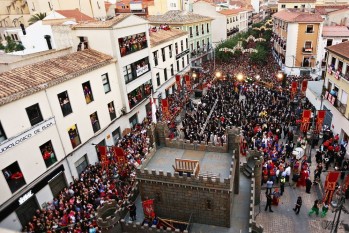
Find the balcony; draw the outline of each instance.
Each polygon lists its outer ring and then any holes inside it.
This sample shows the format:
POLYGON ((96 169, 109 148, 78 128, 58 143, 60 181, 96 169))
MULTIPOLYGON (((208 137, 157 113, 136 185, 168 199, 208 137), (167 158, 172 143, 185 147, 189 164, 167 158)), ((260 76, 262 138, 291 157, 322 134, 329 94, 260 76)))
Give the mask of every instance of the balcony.
POLYGON ((305 53, 309 54, 312 53, 313 53, 313 48, 303 48, 302 52, 305 53))
POLYGON ((301 64, 301 68, 302 67, 308 68, 306 67, 311 68, 312 66, 312 62, 302 62, 301 64))

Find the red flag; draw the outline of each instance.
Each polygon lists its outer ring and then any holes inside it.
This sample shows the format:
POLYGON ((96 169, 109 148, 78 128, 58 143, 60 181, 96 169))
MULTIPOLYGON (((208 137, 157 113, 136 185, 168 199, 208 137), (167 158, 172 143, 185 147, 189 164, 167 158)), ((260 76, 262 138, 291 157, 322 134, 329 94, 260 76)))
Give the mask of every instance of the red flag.
POLYGON ((126 161, 126 157, 122 148, 118 147, 114 147, 114 155, 116 159, 116 160, 118 163, 118 165, 123 165, 126 161))
POLYGON ((177 89, 180 90, 181 86, 181 76, 180 75, 176 75, 175 77, 176 79, 177 89))
POLYGON ((187 88, 190 90, 191 88, 191 83, 190 76, 189 75, 185 75, 185 79, 187 88))
POLYGON ((317 132, 320 132, 322 130, 322 126, 326 115, 326 110, 319 110, 318 113, 317 117, 316 128, 317 132))
POLYGON ((298 84, 295 80, 294 82, 293 80, 291 88, 291 92, 297 92, 298 84))
POLYGON ((337 181, 340 175, 340 172, 338 171, 330 171, 332 172, 328 172, 325 183, 324 187, 325 189, 325 194, 323 200, 323 201, 328 203, 331 202, 332 198, 333 195, 335 190, 336 184, 337 181))
POLYGON ((303 110, 302 118, 302 122, 301 127, 302 132, 304 132, 308 130, 311 114, 311 110, 303 110))
POLYGON ((97 148, 98 146, 98 150, 99 152, 101 157, 105 155, 107 155, 107 147, 106 146, 102 146, 98 145, 97 148))
POLYGON ((142 204, 144 212, 144 215, 149 218, 154 218, 155 216, 154 204, 153 200, 144 200, 142 204))
POLYGON ((306 92, 307 88, 308 82, 307 80, 303 80, 302 83, 302 90, 301 88, 302 92, 306 92))

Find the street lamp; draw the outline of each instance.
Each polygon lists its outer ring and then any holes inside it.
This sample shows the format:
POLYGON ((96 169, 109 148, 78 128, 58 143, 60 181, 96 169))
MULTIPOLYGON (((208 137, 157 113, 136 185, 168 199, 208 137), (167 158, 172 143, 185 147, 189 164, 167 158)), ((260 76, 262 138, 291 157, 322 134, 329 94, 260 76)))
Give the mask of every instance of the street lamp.
POLYGON ((260 75, 256 75, 255 78, 257 81, 260 79, 260 75))
POLYGON ((221 72, 217 71, 215 74, 216 77, 219 78, 222 76, 221 72))
POLYGON ((237 76, 237 80, 240 81, 244 80, 243 79, 243 76, 240 72, 237 76))
POLYGON ((277 77, 280 82, 283 78, 283 74, 282 73, 279 73, 278 72, 277 77))

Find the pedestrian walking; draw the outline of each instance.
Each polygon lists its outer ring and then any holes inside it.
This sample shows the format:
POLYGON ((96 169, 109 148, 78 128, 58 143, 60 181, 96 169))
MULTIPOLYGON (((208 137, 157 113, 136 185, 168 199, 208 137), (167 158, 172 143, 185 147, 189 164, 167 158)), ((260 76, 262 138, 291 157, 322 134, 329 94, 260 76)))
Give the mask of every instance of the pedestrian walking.
POLYGON ((306 193, 310 194, 310 192, 312 184, 311 180, 308 178, 306 180, 306 193))
POLYGON ((316 213, 317 217, 319 214, 319 200, 315 200, 313 206, 309 212, 308 215, 310 216, 314 213, 316 213))
POLYGON ((280 196, 282 196, 284 192, 285 182, 286 184, 286 178, 285 177, 281 177, 280 182, 280 196))
POLYGON ((329 207, 328 203, 326 201, 322 207, 322 210, 320 215, 322 219, 323 218, 326 216, 326 215, 328 211, 329 207))
POLYGON ((295 189, 298 182, 300 176, 298 171, 297 173, 293 174, 292 181, 293 182, 292 185, 293 189, 295 189))
POLYGON ((301 206, 302 206, 302 200, 301 196, 298 196, 296 204, 294 209, 293 209, 297 215, 299 214, 301 206))
POLYGON ((271 194, 272 193, 273 181, 270 179, 269 179, 266 184, 267 189, 266 190, 266 194, 271 194))
POLYGON ((269 206, 269 212, 273 212, 273 210, 271 208, 272 202, 272 198, 270 194, 266 194, 267 201, 265 209, 266 212, 269 206))
POLYGON ((136 207, 134 202, 132 202, 128 207, 130 213, 130 217, 132 221, 135 221, 136 219, 136 207))

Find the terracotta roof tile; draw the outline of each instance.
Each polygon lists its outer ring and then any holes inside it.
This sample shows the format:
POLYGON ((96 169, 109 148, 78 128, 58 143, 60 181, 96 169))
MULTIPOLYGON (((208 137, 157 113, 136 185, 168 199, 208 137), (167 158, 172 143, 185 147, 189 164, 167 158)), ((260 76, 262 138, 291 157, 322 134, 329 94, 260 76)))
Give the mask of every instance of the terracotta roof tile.
POLYGON ((171 30, 159 30, 156 32, 150 32, 150 41, 151 47, 153 47, 165 42, 175 39, 188 34, 188 32, 174 28, 171 28, 171 30))
POLYGON ((189 12, 177 10, 171 10, 162 15, 158 15, 148 16, 148 21, 150 21, 150 24, 170 24, 168 25, 175 24, 186 24, 200 22, 205 21, 209 21, 214 20, 210 17, 209 17, 189 12))
POLYGON ((233 9, 223 10, 216 12, 224 15, 228 15, 237 14, 240 12, 247 11, 249 11, 243 8, 238 8, 240 9, 233 9))
POLYGON ((58 13, 66 17, 67 18, 75 18, 76 22, 90 21, 94 21, 94 19, 87 15, 81 12, 77 9, 73 10, 54 10, 58 13))
POLYGON ((345 42, 344 42, 331 46, 325 48, 330 51, 346 58, 349 60, 349 41, 345 42))
POLYGON ((322 22, 324 21, 321 16, 321 15, 317 13, 305 12, 290 10, 286 9, 278 12, 272 15, 274 16, 271 17, 278 19, 289 22, 322 22))
POLYGON ((347 5, 319 5, 315 6, 315 12, 317 12, 321 14, 321 15, 325 15, 331 12, 346 8, 348 8, 349 7, 348 3, 347 5))
POLYGON ((80 51, 57 58, 55 58, 29 65, 7 71, 0 74, 0 106, 13 101, 35 93, 73 78, 84 73, 102 66, 108 64, 113 61, 112 57, 94 50, 87 49, 87 50, 80 51))
POLYGON ((77 24, 73 26, 73 29, 78 28, 109 28, 119 23, 125 19, 134 14, 121 14, 109 20, 103 21, 84 22, 77 24))
POLYGON ((322 36, 327 37, 349 37, 349 29, 345 26, 325 26, 323 27, 322 36))
POLYGON ((314 3, 317 1, 315 0, 279 0, 278 3, 314 3))

